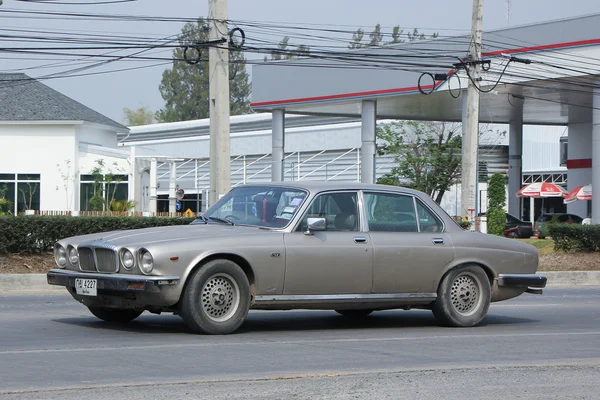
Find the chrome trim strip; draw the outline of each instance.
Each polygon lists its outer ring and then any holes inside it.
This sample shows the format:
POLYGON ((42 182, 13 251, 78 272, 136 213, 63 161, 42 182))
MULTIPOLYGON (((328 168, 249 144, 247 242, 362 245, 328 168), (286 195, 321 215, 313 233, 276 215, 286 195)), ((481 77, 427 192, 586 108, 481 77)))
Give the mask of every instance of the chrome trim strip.
POLYGON ((437 293, 395 293, 389 294, 343 294, 321 295, 259 295, 255 296, 255 303, 268 302, 309 302, 332 301, 351 301, 355 300, 376 301, 389 301, 391 302, 401 300, 419 300, 434 301, 437 297, 437 293))
POLYGON ((97 273, 89 273, 67 270, 57 269, 53 269, 48 272, 49 275, 66 276, 72 278, 92 279, 111 280, 120 280, 136 282, 146 281, 153 282, 158 285, 165 285, 180 281, 180 277, 176 276, 158 276, 136 275, 113 274, 97 273))

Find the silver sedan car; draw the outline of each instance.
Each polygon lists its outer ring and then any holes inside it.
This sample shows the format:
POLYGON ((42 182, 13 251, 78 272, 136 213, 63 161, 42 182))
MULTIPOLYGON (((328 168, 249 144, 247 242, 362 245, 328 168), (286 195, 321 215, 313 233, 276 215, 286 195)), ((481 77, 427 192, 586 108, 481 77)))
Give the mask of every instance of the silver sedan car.
POLYGON ((110 232, 66 238, 56 243, 54 253, 57 267, 47 274, 48 284, 65 286, 72 296, 89 308, 92 314, 105 321, 129 322, 146 310, 154 313, 169 312, 179 314, 194 332, 213 334, 233 333, 242 325, 250 309, 276 310, 305 309, 331 309, 348 318, 362 318, 377 310, 418 308, 431 310, 441 324, 449 326, 473 326, 482 322, 491 302, 513 298, 525 292, 541 293, 547 278, 537 274, 538 253, 536 248, 522 242, 464 230, 424 193, 399 187, 346 183, 290 183, 248 184, 234 188, 189 225, 110 232))

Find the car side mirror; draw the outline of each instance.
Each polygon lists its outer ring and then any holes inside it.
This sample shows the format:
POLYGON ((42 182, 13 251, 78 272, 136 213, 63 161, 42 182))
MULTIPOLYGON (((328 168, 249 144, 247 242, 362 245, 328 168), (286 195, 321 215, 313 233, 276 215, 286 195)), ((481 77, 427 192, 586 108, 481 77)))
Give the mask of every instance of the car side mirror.
POLYGON ((313 235, 314 230, 315 231, 322 231, 326 230, 327 227, 327 223, 326 218, 308 218, 307 221, 307 230, 303 233, 306 235, 313 235))

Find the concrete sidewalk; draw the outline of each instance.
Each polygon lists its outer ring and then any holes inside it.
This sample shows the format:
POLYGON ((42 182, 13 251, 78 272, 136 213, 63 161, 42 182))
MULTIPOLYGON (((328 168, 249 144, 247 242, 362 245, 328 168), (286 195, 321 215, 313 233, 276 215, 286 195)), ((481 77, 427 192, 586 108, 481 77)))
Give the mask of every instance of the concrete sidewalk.
MULTIPOLYGON (((46 278, 46 274, 0 274, 0 293, 4 294, 15 293, 49 293, 66 292, 65 287, 51 285, 47 284, 46 278)), ((540 274, 548 277, 548 286, 575 286, 579 285, 600 286, 600 271, 550 271, 546 272, 540 272, 540 274)))

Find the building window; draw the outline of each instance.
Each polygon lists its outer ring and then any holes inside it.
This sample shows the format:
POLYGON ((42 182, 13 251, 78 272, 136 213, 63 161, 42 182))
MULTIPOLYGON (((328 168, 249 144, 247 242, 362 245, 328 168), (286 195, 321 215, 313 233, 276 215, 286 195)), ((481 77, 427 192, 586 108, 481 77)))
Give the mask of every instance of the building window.
POLYGON ((16 215, 27 210, 40 210, 40 186, 41 174, 28 174, 0 173, 0 215, 9 214, 16 215))
POLYGON ((123 211, 129 207, 120 206, 128 201, 128 175, 116 175, 112 174, 110 175, 101 175, 97 176, 91 175, 80 175, 80 211, 123 211))

